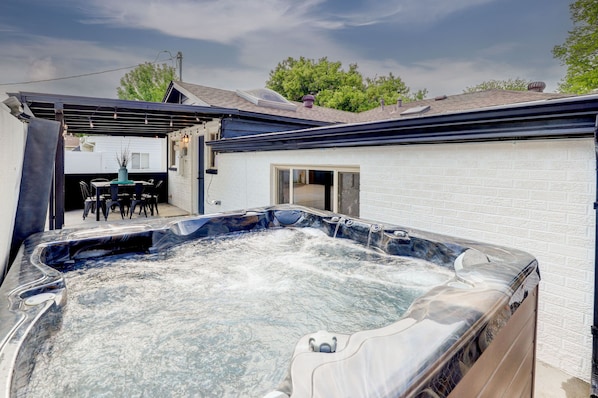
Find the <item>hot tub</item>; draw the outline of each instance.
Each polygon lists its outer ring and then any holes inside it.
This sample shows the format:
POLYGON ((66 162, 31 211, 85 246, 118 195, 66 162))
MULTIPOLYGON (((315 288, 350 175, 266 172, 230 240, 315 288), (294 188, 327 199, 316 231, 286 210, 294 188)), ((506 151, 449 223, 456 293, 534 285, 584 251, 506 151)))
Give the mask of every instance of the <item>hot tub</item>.
MULTIPOLYGON (((60 331, 64 313, 69 309, 64 273, 83 260, 109 258, 114 255, 135 255, 143 253, 161 253, 191 242, 201 245, 216 237, 244 234, 258 235, 264 231, 294 229, 314 229, 334 238, 354 241, 375 259, 392 257, 417 259, 440 268, 448 277, 419 295, 397 319, 374 328, 345 333, 334 330, 314 330, 289 343, 293 345, 277 383, 261 387, 267 397, 451 397, 488 396, 533 397, 537 296, 539 273, 535 257, 521 251, 438 235, 397 226, 363 220, 297 206, 276 206, 234 212, 116 227, 48 232, 30 237, 23 245, 0 289, 0 296, 9 304, 0 308, 0 385, 4 386, 0 394, 5 397, 26 396, 35 368, 35 358, 46 349, 43 344, 60 331)), ((228 389, 227 396, 242 396, 228 389)), ((279 318, 284 316, 284 309, 279 309, 279 318)), ((219 396, 205 392, 202 396, 219 396)))

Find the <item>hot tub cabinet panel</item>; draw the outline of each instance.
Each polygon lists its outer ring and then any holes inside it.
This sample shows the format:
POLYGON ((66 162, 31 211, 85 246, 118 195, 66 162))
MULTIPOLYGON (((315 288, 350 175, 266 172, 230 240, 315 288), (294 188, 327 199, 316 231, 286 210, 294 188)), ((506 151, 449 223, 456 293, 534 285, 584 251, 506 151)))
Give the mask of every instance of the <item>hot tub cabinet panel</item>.
POLYGON ((250 233, 273 228, 316 228, 337 239, 351 239, 378 252, 423 259, 451 270, 450 281, 435 287, 415 300, 404 315, 394 323, 377 329, 364 330, 348 335, 316 331, 297 340, 285 379, 277 386, 273 385, 267 397, 451 397, 533 397, 536 319, 539 272, 535 258, 524 252, 345 216, 298 206, 276 206, 173 220, 160 220, 120 227, 54 231, 31 236, 23 245, 0 289, 0 298, 7 303, 0 308, 0 397, 22 396, 32 372, 32 360, 44 338, 61 326, 61 314, 66 304, 66 288, 62 273, 80 259, 97 258, 119 253, 157 253, 181 243, 226 234, 250 233))
POLYGON ((477 397, 533 397, 535 350, 535 337, 537 314, 538 290, 537 286, 523 302, 507 323, 501 329, 494 338, 492 342, 451 392, 448 398, 477 397))

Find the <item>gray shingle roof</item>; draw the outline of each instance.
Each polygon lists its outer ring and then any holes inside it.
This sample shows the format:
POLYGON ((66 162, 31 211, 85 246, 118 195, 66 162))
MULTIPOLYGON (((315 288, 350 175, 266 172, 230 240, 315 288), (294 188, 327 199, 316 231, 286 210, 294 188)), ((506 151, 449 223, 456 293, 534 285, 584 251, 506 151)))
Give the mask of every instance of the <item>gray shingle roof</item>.
POLYGON ((317 106, 310 108, 305 107, 302 103, 291 101, 297 105, 296 111, 259 106, 241 97, 234 91, 226 90, 183 82, 173 82, 173 88, 196 97, 199 101, 214 107, 232 108, 252 112, 335 123, 353 123, 379 121, 459 112, 518 103, 547 100, 571 96, 564 94, 529 91, 490 90, 446 96, 405 103, 400 107, 396 104, 391 104, 360 113, 354 113, 317 106), (403 112, 416 107, 429 108, 424 112, 407 115, 403 112))
POLYGON ((296 111, 259 106, 241 97, 234 91, 226 90, 183 82, 173 82, 174 89, 181 88, 211 106, 231 108, 252 112, 303 119, 321 121, 335 123, 348 123, 358 121, 358 115, 354 113, 328 108, 316 106, 309 108, 306 107, 300 102, 289 101, 297 105, 296 111))
POLYGON ((518 103, 546 100, 571 96, 571 95, 552 93, 546 93, 531 91, 522 91, 500 90, 490 90, 446 96, 405 103, 400 107, 396 104, 387 105, 383 107, 378 107, 374 109, 358 114, 359 121, 363 122, 376 121, 441 114, 454 113, 472 110, 518 103), (404 111, 417 107, 425 107, 429 105, 429 109, 424 112, 406 115, 401 115, 404 111))

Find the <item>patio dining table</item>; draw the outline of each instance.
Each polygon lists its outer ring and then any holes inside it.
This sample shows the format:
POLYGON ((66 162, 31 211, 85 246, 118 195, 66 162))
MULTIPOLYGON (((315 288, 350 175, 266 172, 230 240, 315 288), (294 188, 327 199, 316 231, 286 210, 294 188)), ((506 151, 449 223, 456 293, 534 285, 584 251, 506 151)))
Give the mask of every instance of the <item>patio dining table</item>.
POLYGON ((136 184, 141 184, 145 186, 151 186, 154 184, 148 181, 140 180, 136 180, 118 181, 115 180, 111 181, 92 181, 91 186, 95 188, 96 194, 96 221, 100 221, 100 213, 99 209, 101 209, 101 193, 111 186, 113 184, 118 185, 119 189, 122 187, 135 187, 136 184))

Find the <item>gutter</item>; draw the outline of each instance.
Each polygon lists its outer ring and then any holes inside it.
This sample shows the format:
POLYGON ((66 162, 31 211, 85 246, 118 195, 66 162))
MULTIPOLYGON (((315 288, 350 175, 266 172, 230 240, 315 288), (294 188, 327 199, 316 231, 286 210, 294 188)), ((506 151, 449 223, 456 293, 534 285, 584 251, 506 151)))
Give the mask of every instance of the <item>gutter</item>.
POLYGON ((598 96, 586 96, 529 104, 517 104, 510 107, 483 109, 466 112, 387 120, 377 122, 337 125, 282 132, 275 132, 223 139, 205 142, 216 152, 234 152, 311 149, 389 145, 422 144, 534 139, 591 137, 594 133, 594 121, 598 108, 598 96))

